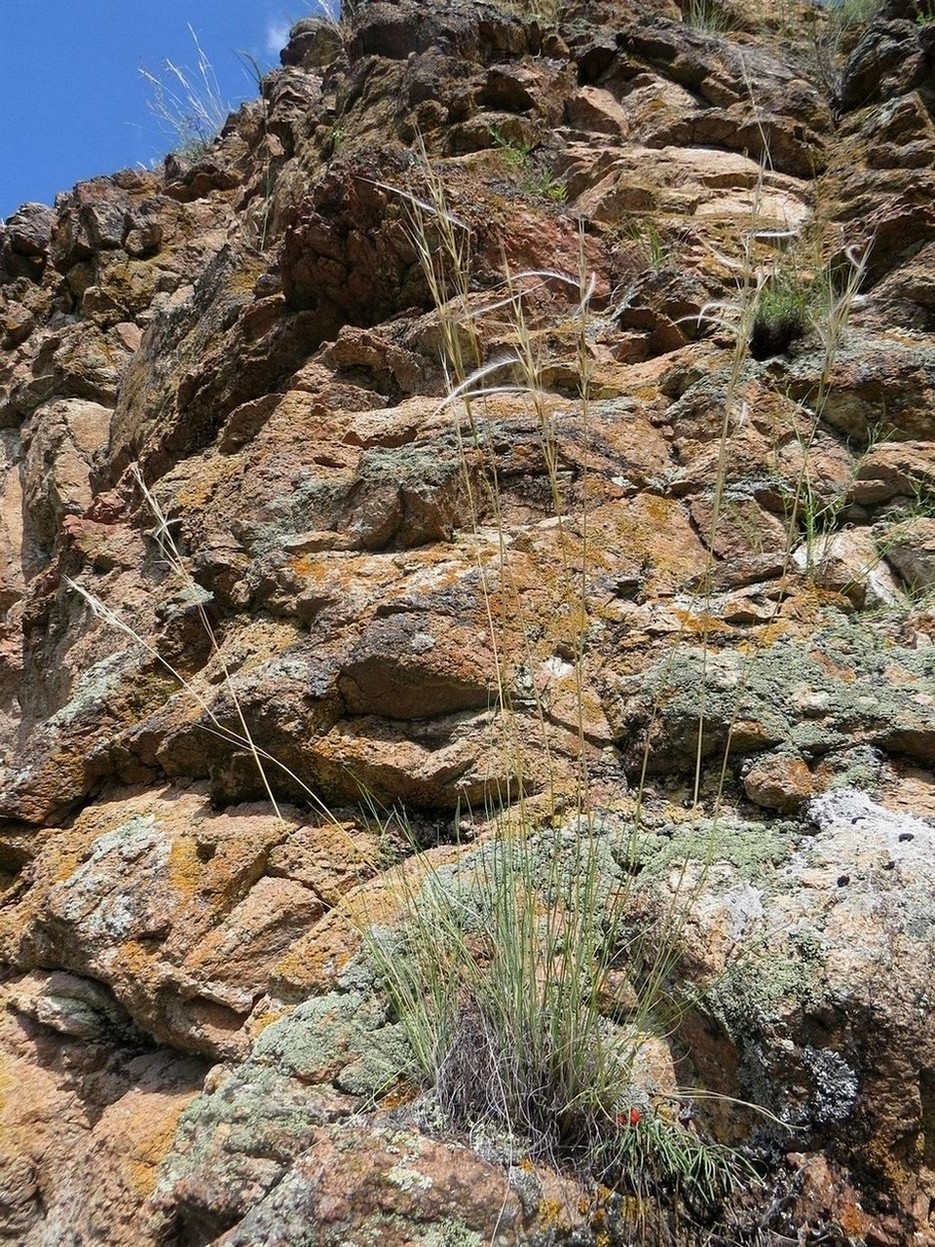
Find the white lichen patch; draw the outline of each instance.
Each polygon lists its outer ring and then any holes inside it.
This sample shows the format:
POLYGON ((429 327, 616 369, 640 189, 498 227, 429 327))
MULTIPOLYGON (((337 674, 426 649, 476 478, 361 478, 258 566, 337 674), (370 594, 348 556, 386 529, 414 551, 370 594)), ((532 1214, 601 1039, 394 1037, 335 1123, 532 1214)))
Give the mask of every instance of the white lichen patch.
POLYGON ((387 1172, 387 1179, 404 1191, 421 1190, 428 1190, 433 1186, 432 1179, 425 1174, 421 1173, 402 1164, 396 1164, 387 1172))

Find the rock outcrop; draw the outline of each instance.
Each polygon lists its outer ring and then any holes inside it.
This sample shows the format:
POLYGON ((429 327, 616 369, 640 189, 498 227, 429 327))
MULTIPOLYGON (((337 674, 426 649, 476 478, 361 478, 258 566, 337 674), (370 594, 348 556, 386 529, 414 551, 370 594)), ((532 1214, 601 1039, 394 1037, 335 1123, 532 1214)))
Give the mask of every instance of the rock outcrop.
MULTIPOLYGON (((52 207, 26 203, 0 229, 0 1238, 26 1247, 94 1243, 124 1247, 669 1241, 935 1245, 935 1040, 930 992, 935 891, 935 55, 930 5, 891 0, 861 21, 808 4, 765 15, 749 0, 679 5, 580 0, 548 11, 481 0, 359 0, 340 23, 298 21, 278 68, 205 151, 79 184, 52 207), (595 906, 627 905, 600 995, 606 1033, 633 1044, 632 1096, 606 1110, 619 1137, 656 1121, 743 1158, 743 1181, 706 1207, 648 1162, 646 1183, 614 1181, 580 1159, 440 1112, 373 939, 405 928, 419 899, 464 880, 520 816, 523 831, 601 847, 595 906)), ((492 953, 467 925, 478 965, 492 953)))

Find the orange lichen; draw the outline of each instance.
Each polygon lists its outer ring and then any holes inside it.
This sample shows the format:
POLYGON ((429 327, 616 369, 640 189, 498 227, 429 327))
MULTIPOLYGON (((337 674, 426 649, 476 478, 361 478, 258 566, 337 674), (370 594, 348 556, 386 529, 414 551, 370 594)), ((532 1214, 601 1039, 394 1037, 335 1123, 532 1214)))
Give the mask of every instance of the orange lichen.
POLYGON ((171 1111, 160 1118, 152 1125, 152 1118, 147 1111, 145 1118, 145 1134, 133 1138, 130 1153, 127 1157, 126 1172, 132 1190, 143 1200, 147 1199, 155 1188, 159 1165, 170 1151, 180 1115, 195 1094, 176 1099, 171 1111))
POLYGON ((320 559, 313 558, 308 555, 304 554, 297 556, 289 561, 290 570, 297 576, 315 581, 319 583, 326 579, 330 568, 320 559))
POLYGON ((813 647, 808 653, 808 658, 818 666, 822 668, 834 679, 846 683, 854 683, 857 678, 857 674, 852 668, 841 663, 836 662, 822 650, 813 647))
POLYGON ((410 1081, 402 1080, 391 1090, 385 1094, 377 1101, 377 1105, 380 1109, 391 1110, 401 1107, 414 1101, 420 1094, 422 1090, 421 1086, 410 1081))
POLYGON ((566 1208, 561 1201, 554 1199, 543 1199, 539 1205, 537 1212, 538 1227, 542 1230, 552 1230, 566 1227, 568 1219, 566 1208))
POLYGON ((240 470, 236 461, 230 461, 222 457, 201 462, 198 472, 191 475, 177 493, 173 502, 174 508, 189 511, 207 510, 207 506, 218 487, 235 478, 240 470))
POLYGON ((721 620, 705 611, 694 612, 679 608, 672 608, 672 614, 680 622, 682 634, 689 636, 710 636, 715 633, 725 637, 732 635, 732 629, 721 620))
POLYGON ((168 860, 170 885, 185 898, 190 898, 198 892, 204 873, 204 865, 198 855, 196 842, 192 839, 179 837, 172 840, 168 860))

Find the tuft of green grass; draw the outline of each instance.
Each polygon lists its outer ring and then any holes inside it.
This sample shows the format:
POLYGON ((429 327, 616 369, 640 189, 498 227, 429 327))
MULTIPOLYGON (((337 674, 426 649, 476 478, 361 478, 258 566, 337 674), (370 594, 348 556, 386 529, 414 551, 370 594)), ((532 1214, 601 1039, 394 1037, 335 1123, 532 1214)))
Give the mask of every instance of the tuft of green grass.
POLYGON ((563 9, 562 0, 499 0, 500 6, 522 18, 546 24, 552 24, 558 21, 563 9))
POLYGON ((693 29, 711 34, 717 34, 731 29, 733 23, 729 11, 717 0, 687 0, 682 9, 682 19, 685 24, 693 29))
POLYGON ((793 7, 780 25, 780 32, 792 48, 792 55, 833 99, 839 91, 844 62, 862 28, 875 17, 882 7, 882 0, 840 0, 835 4, 815 5, 803 28, 798 12, 793 7))
POLYGON ((463 855, 457 865, 436 870, 405 896, 403 924, 398 932, 370 931, 366 942, 424 1074, 450 1126, 505 1138, 507 1151, 572 1169, 623 1194, 655 1199, 681 1223, 709 1221, 741 1181, 751 1182, 755 1172, 736 1150, 713 1141, 680 1119, 678 1102, 653 1094, 633 1073, 646 1041, 669 1032, 677 1020, 678 1006, 664 998, 663 984, 672 970, 670 944, 661 959, 629 922, 632 874, 627 867, 627 840, 589 819, 578 818, 558 828, 534 833, 504 812, 492 842, 463 855), (623 1021, 615 1017, 606 989, 612 975, 639 981, 623 1021), (653 962, 654 983, 644 969, 653 962))
POLYGON ((558 1156, 584 1142, 585 1121, 595 1113, 610 1121, 624 1080, 621 1076, 628 1057, 605 1041, 606 1026, 599 1007, 601 983, 615 951, 616 923, 607 917, 607 900, 618 873, 606 843, 578 826, 552 833, 528 834, 522 824, 502 816, 493 843, 465 856, 457 866, 433 873, 408 901, 402 953, 394 959, 387 984, 421 1063, 447 1113, 461 1125, 492 1121, 531 1141, 534 1154, 558 1156))
POLYGON ((493 125, 487 125, 487 133, 495 148, 499 151, 501 158, 506 164, 525 171, 530 168, 532 161, 531 154, 534 147, 530 144, 511 139, 498 127, 493 125))
POLYGON ((704 1137, 678 1119, 662 1100, 657 1110, 637 1115, 631 1111, 617 1117, 618 1131, 605 1155, 609 1174, 624 1175, 634 1194, 644 1197, 664 1197, 684 1209, 692 1220, 702 1225, 709 1224, 716 1218, 731 1195, 757 1181, 758 1176, 752 1164, 737 1150, 704 1137))
POLYGON ((547 169, 542 168, 531 172, 524 182, 524 188, 531 194, 543 197, 554 202, 564 202, 567 194, 566 186, 561 180, 554 177, 547 169))
POLYGON ((833 6, 831 11, 839 25, 844 28, 850 28, 865 24, 873 19, 878 14, 882 7, 882 0, 841 0, 841 2, 833 6))
POLYGON ((755 360, 763 360, 784 352, 792 342, 815 332, 826 355, 820 393, 817 397, 823 407, 833 366, 864 280, 872 242, 863 247, 849 246, 833 261, 823 261, 816 243, 808 237, 801 238, 781 232, 768 237, 786 239, 788 247, 759 277, 749 351, 755 360))
POLYGON ((566 188, 563 182, 555 177, 551 172, 533 157, 533 145, 508 139, 498 127, 488 126, 488 134, 504 162, 520 172, 522 189, 529 194, 547 198, 555 202, 564 202, 566 195, 566 188))
POLYGON ((764 360, 784 353, 793 342, 806 336, 811 328, 811 311, 813 295, 810 281, 797 279, 794 275, 779 271, 765 282, 759 292, 750 339, 750 354, 756 360, 764 360))
POLYGON ((668 249, 654 221, 649 218, 634 218, 625 229, 625 235, 635 246, 644 268, 653 273, 658 273, 665 265, 667 261, 668 249))

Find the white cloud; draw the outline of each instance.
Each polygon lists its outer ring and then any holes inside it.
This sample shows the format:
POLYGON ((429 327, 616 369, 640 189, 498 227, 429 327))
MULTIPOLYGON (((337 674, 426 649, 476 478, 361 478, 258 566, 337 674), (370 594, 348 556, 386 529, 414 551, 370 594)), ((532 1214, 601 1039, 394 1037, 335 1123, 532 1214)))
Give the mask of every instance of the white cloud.
POLYGON ((266 31, 266 50, 270 56, 277 58, 281 49, 287 44, 291 24, 287 18, 275 18, 268 23, 266 31))

